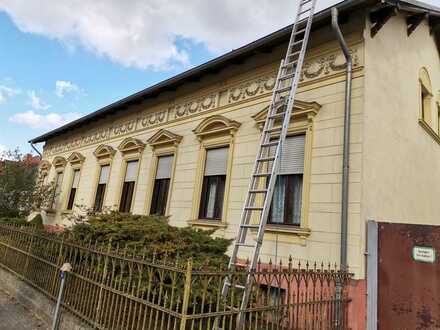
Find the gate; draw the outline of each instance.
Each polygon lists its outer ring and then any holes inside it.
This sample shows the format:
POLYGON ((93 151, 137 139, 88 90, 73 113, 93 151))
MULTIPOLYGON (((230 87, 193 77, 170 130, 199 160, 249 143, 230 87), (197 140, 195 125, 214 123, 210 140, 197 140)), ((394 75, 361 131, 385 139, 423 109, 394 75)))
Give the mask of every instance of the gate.
MULTIPOLYGON (((377 264, 377 329, 440 329, 440 226, 386 223, 378 223, 374 226, 377 236, 377 264)), ((369 227, 369 252, 374 251, 374 238, 375 234, 370 222, 369 227)), ((369 280, 371 280, 371 268, 374 264, 369 263, 369 280)), ((370 253, 369 260, 374 257, 374 253, 370 253)))

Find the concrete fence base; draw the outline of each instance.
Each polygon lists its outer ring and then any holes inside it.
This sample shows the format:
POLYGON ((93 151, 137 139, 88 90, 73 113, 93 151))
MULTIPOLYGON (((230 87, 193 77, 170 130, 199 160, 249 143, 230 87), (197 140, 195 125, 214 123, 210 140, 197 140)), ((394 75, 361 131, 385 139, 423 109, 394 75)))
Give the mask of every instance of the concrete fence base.
MULTIPOLYGON (((31 311, 46 323, 50 329, 52 323, 53 315, 56 303, 44 294, 19 278, 17 275, 2 267, 0 267, 0 289, 6 292, 17 300, 18 302, 31 311)), ((89 327, 82 325, 78 319, 69 313, 62 310, 61 320, 59 329, 80 330, 90 329, 89 327)))

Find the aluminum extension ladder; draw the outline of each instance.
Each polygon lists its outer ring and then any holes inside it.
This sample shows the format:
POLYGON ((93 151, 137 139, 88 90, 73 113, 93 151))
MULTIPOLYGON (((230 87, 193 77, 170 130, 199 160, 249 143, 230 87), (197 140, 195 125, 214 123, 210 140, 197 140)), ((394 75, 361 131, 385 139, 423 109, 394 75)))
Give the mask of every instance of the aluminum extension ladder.
POLYGON ((247 307, 252 289, 253 279, 252 273, 256 268, 262 243, 280 163, 280 158, 288 129, 296 92, 303 64, 311 29, 314 12, 317 0, 299 0, 299 6, 285 58, 281 62, 262 134, 250 184, 241 217, 238 235, 235 241, 233 251, 228 266, 230 270, 245 266, 248 272, 244 283, 232 283, 231 278, 227 277, 222 287, 222 296, 226 299, 231 285, 243 291, 243 296, 240 305, 240 309, 237 319, 237 329, 241 329, 244 321, 243 312, 247 307), (237 259, 241 248, 253 251, 250 260, 246 263, 237 259), (252 229, 257 230, 256 241, 251 237, 252 242, 247 241, 248 233, 252 229), (276 124, 282 122, 281 126, 276 124), (301 24, 302 28, 298 29, 301 24))

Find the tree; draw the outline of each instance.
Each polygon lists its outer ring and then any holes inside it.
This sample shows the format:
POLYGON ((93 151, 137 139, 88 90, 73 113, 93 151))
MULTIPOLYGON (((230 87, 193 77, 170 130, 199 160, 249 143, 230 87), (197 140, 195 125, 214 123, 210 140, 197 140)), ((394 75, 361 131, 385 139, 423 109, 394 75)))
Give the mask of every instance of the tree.
POLYGON ((0 155, 0 217, 19 217, 26 216, 32 209, 41 207, 44 203, 47 195, 47 190, 52 189, 46 185, 36 185, 36 181, 38 172, 38 166, 40 158, 28 154, 24 155, 17 149, 12 151, 8 151, 0 155))

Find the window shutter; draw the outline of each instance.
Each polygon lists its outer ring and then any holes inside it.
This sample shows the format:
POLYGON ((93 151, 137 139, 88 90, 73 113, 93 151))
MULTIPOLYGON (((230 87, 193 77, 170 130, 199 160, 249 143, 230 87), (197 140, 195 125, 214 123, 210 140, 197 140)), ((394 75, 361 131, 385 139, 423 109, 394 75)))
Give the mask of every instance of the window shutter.
POLYGON ((75 170, 74 173, 73 181, 72 184, 72 188, 78 188, 79 182, 80 172, 79 170, 75 170))
POLYGON ((227 170, 228 146, 223 148, 209 149, 207 151, 205 169, 205 176, 218 175, 226 175, 227 170))
POLYGON ((304 163, 305 135, 299 135, 286 138, 285 142, 281 151, 281 155, 280 174, 302 174, 304 170, 304 163))
POLYGON ((136 181, 138 161, 129 161, 131 162, 127 162, 126 173, 125 178, 125 182, 132 182, 136 181))
POLYGON ((110 171, 110 166, 108 165, 104 165, 106 166, 101 166, 100 178, 99 179, 99 184, 107 184, 108 182, 109 175, 110 171))
POLYGON ((171 171, 172 167, 173 157, 172 155, 168 156, 162 156, 158 158, 158 163, 157 168, 156 179, 167 179, 171 177, 171 171))

